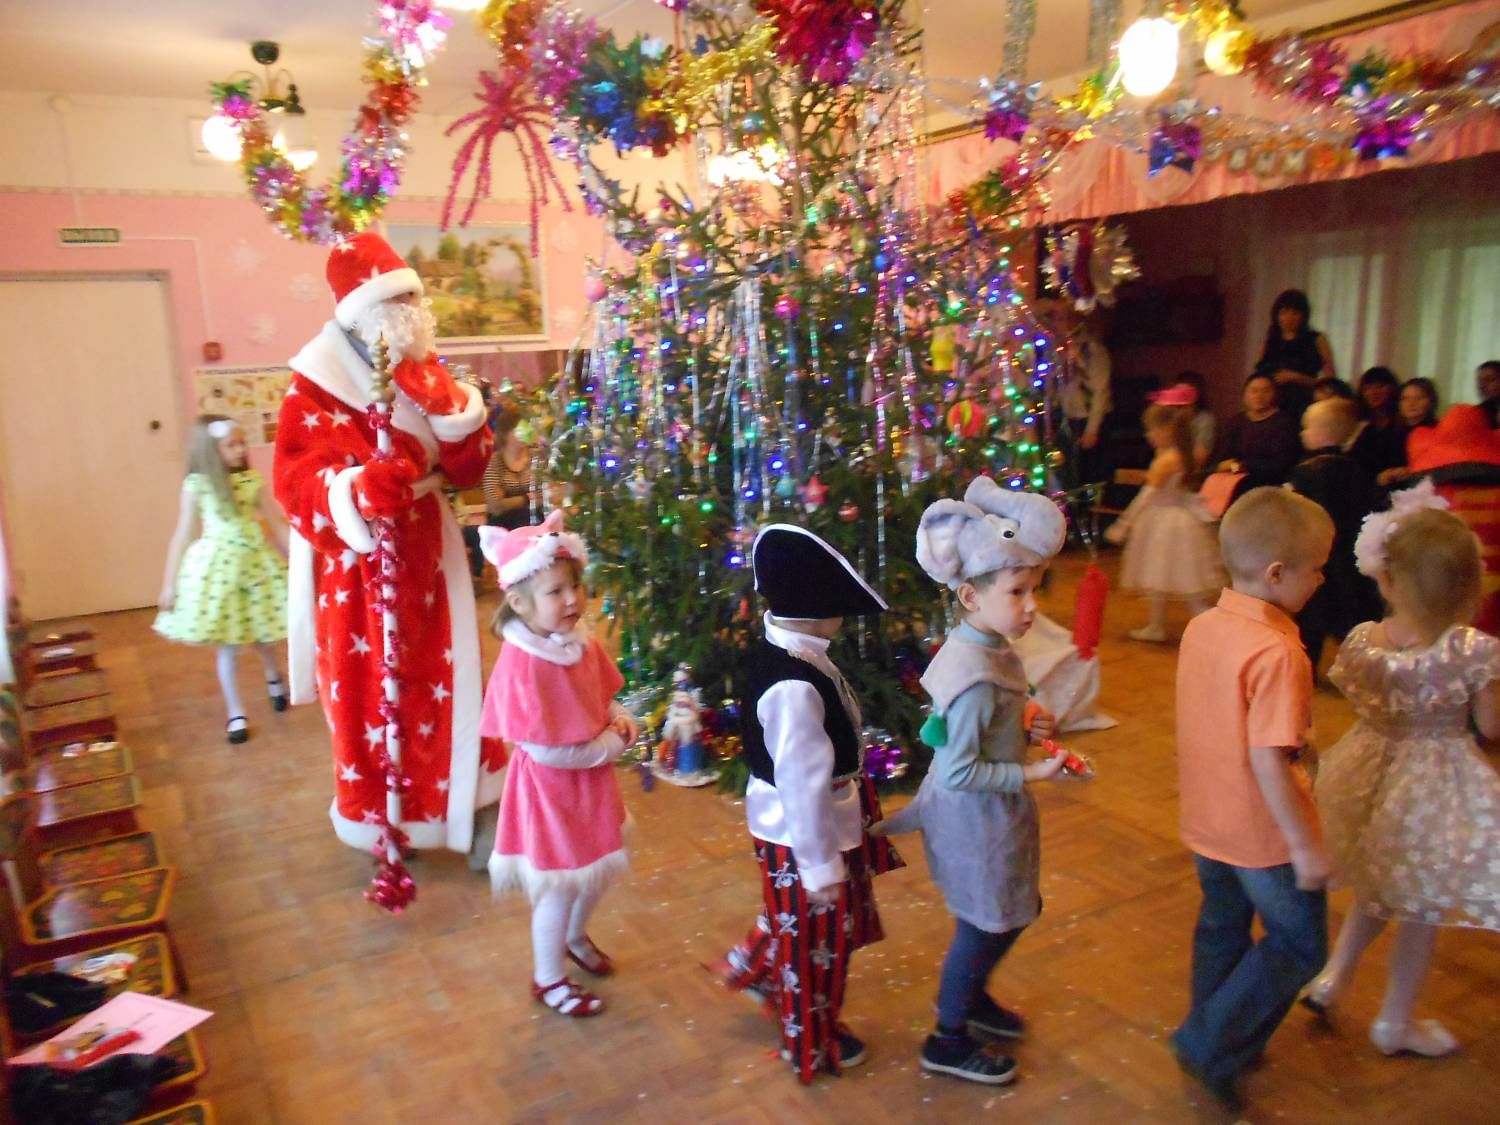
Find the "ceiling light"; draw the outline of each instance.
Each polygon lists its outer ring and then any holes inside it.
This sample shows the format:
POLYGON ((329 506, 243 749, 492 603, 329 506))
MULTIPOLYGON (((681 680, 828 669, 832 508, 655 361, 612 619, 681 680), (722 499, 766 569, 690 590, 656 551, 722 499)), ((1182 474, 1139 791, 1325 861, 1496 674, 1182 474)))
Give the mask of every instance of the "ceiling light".
MULTIPOLYGON (((273 74, 270 69, 279 59, 279 45, 271 41, 256 41, 250 45, 252 58, 264 68, 262 77, 246 71, 231 77, 231 81, 245 78, 260 110, 267 115, 273 146, 282 153, 297 171, 304 171, 318 160, 318 151, 312 143, 296 84, 290 72, 284 68, 273 74)), ((234 162, 240 158, 242 146, 238 123, 217 113, 205 122, 202 131, 203 146, 217 159, 234 162)))
POLYGON ((237 127, 231 119, 220 114, 215 114, 205 121, 201 130, 201 139, 206 150, 218 160, 229 162, 238 161, 243 146, 237 127))
POLYGON ((1157 95, 1171 83, 1176 74, 1179 43, 1178 28, 1171 20, 1157 16, 1138 19, 1126 30, 1119 43, 1120 78, 1126 91, 1137 96, 1147 97, 1157 95))

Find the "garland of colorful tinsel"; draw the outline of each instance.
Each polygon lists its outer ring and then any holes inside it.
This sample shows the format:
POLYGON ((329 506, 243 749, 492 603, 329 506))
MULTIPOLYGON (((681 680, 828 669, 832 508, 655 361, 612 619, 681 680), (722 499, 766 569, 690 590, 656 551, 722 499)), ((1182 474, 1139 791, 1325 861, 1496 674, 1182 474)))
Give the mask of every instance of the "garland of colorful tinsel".
POLYGON ((331 245, 360 232, 378 217, 400 180, 406 149, 402 126, 416 109, 425 66, 441 47, 451 22, 430 0, 379 0, 374 8, 378 33, 367 38, 362 80, 370 87, 341 146, 343 157, 338 180, 315 188, 273 144, 273 131, 263 110, 251 95, 249 80, 212 84, 214 110, 234 123, 242 143, 240 163, 252 195, 288 239, 331 245))

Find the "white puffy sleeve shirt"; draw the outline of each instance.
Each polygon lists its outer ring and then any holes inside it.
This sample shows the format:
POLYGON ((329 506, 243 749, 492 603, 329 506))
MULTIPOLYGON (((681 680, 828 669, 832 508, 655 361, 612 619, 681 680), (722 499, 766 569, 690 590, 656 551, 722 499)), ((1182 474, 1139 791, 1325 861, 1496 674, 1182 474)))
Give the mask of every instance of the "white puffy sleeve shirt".
MULTIPOLYGON (((786 680, 772 686, 759 700, 757 711, 777 782, 774 786, 752 776, 745 797, 748 826, 756 838, 791 847, 806 890, 818 891, 840 883, 847 875, 842 853, 860 845, 864 826, 857 784, 833 789, 834 748, 824 728, 825 707, 816 687, 803 680, 786 680)), ((830 641, 782 628, 768 615, 765 622, 766 640, 805 660, 832 678, 844 697, 852 699, 841 675, 826 654, 830 641)), ((861 721, 856 708, 846 707, 857 732, 861 721)))

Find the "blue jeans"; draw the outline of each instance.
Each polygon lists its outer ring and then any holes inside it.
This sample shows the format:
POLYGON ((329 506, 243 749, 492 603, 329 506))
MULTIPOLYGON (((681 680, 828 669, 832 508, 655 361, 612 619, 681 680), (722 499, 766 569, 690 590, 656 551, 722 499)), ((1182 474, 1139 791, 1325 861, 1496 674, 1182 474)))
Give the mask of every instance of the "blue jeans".
POLYGON ((1171 1039, 1180 1056, 1209 1082, 1228 1083, 1257 1058, 1305 985, 1320 971, 1327 959, 1326 894, 1297 890, 1291 864, 1262 869, 1238 867, 1194 855, 1203 898, 1194 934, 1191 1012, 1171 1039), (1258 914, 1266 935, 1257 943, 1252 940, 1252 922, 1258 914))
POLYGON ((984 993, 989 975, 1024 930, 1024 926, 997 934, 983 930, 961 919, 957 919, 955 933, 942 967, 938 1003, 938 1027, 952 1031, 965 1028, 968 1019, 984 993))

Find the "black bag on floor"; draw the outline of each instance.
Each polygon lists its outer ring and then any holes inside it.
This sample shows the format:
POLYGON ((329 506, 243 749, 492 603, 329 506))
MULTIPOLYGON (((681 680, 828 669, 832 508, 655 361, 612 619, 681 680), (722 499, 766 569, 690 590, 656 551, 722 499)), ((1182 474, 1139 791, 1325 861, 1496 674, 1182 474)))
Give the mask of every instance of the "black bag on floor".
POLYGON ((116 1054, 82 1070, 70 1071, 43 1065, 12 1068, 12 1101, 18 1122, 24 1125, 121 1125, 140 1115, 154 1087, 180 1074, 184 1068, 178 1061, 160 1055, 116 1054))

